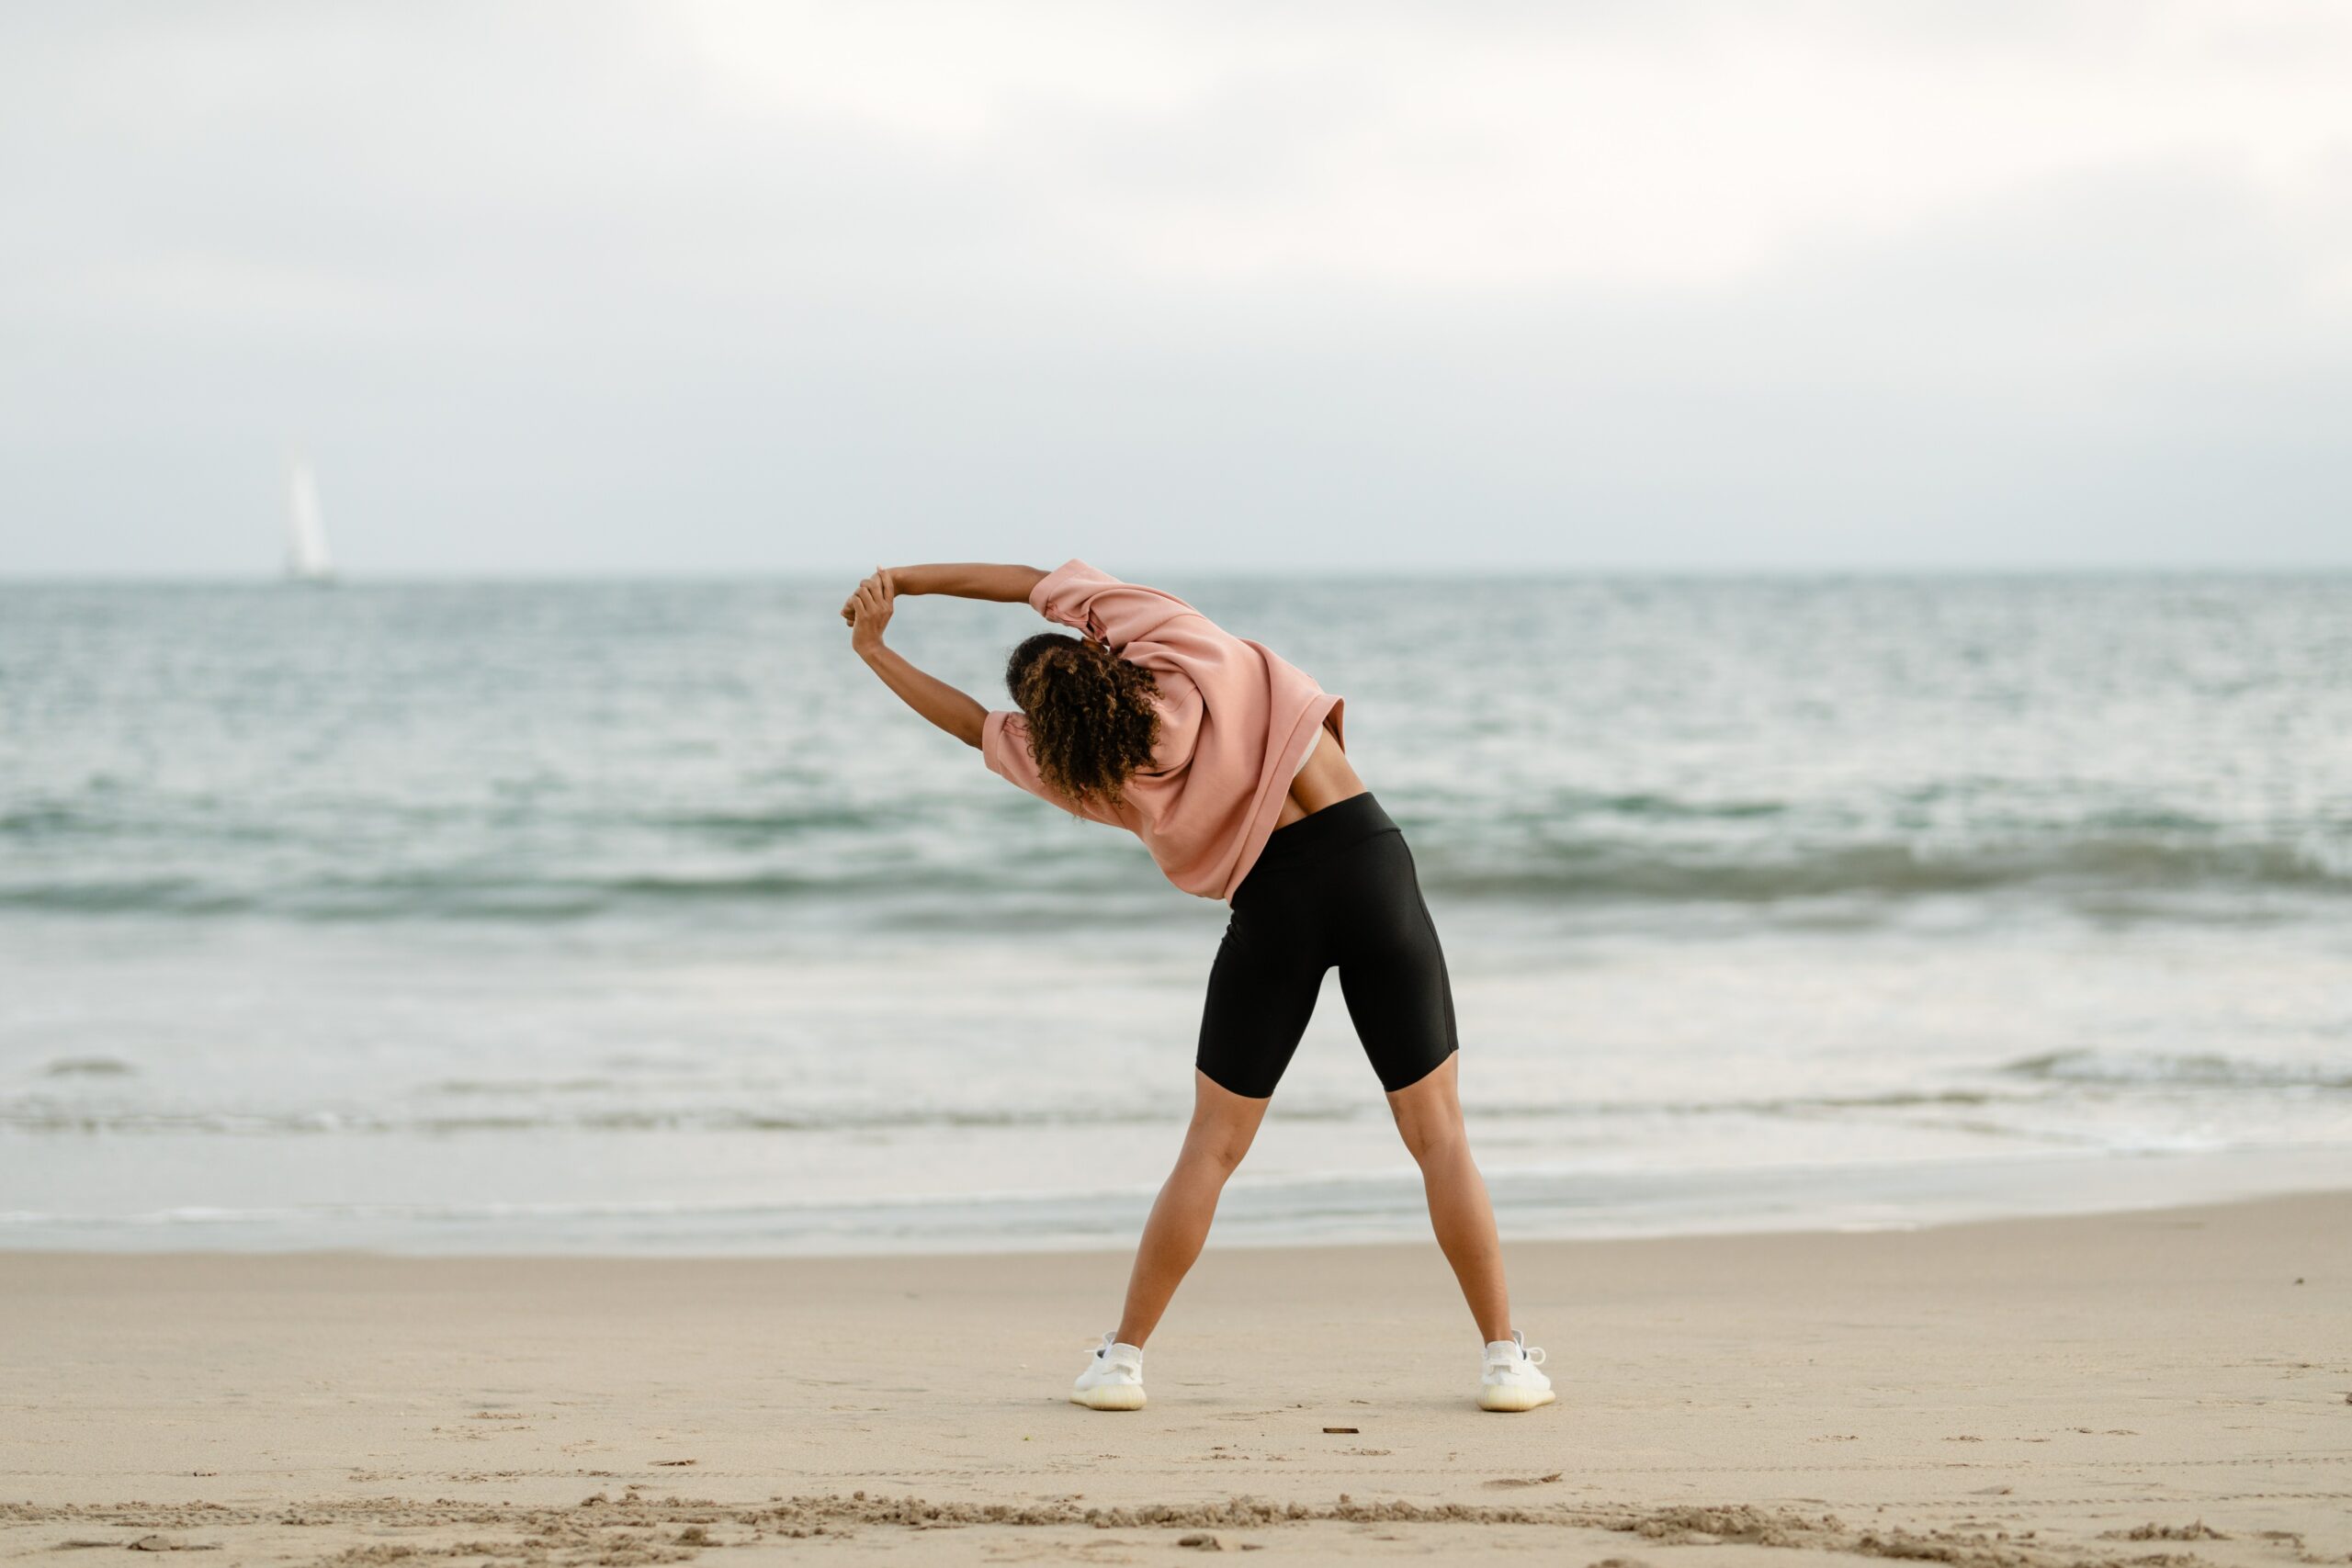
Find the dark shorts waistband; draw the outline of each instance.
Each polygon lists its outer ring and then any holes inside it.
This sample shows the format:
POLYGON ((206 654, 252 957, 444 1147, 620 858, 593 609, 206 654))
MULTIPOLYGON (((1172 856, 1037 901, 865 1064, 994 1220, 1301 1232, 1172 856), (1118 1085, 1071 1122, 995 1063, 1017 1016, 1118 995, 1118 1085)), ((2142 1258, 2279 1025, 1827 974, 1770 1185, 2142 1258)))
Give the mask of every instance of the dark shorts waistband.
POLYGON ((1246 886, 1262 872, 1274 872, 1306 863, 1376 834, 1401 830, 1371 791, 1365 791, 1333 804, 1273 830, 1242 883, 1246 886))

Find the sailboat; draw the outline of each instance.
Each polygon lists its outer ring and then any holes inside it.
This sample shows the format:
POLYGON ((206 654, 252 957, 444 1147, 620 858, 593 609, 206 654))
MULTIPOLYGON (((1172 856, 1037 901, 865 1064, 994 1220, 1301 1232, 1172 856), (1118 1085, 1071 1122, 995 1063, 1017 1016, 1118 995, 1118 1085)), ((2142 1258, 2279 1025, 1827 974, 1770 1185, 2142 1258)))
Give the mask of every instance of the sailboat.
POLYGON ((315 479, 308 462, 298 456, 290 463, 288 499, 288 543, 286 571, 288 581, 322 585, 333 582, 334 574, 326 541, 315 479))

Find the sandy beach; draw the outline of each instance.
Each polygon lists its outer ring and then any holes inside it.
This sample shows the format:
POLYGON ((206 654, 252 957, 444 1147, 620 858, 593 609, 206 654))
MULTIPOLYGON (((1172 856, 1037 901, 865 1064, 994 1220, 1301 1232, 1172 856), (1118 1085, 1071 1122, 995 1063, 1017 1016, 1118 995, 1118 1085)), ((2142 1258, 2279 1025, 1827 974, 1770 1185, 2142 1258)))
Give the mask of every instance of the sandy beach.
POLYGON ((1996 1568, 2065 1563, 2276 1564, 2352 1561, 2352 1194, 2321 1194, 2222 1206, 1884 1232, 1521 1245, 1512 1250, 1521 1321, 1549 1354, 1562 1400, 1530 1416, 1483 1416, 1470 1404, 1476 1346, 1434 1248, 1211 1249, 1149 1352, 1151 1406, 1125 1416, 1068 1405, 1063 1389, 1124 1278, 1118 1254, 806 1260, 422 1259, 358 1255, 8 1255, 0 1264, 0 1556, 43 1562, 74 1546, 220 1549, 219 1562, 385 1562, 416 1554, 465 1562, 627 1562, 826 1557, 844 1562, 1154 1561, 1213 1548, 1303 1562, 1512 1551, 1575 1563, 1786 1562, 1789 1551, 1917 1558, 1996 1568))

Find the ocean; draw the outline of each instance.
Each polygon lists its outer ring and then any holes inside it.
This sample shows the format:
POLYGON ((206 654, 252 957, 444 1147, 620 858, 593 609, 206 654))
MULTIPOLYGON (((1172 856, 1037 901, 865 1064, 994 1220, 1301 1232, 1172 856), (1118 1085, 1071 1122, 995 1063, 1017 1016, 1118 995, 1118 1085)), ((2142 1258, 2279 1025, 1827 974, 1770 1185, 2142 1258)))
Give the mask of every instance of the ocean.
MULTIPOLYGON (((1180 1140, 1204 983, 1227 912, 1166 885, 1137 841, 1024 795, 901 706, 851 653, 837 614, 847 581, 0 587, 0 1247, 761 1253, 1128 1246, 1180 1140)), ((1864 1227, 2219 1197, 2352 1181, 2352 576, 1284 579, 1192 573, 1153 578, 1346 696, 1351 758, 1411 842, 1453 975, 1470 1131, 1508 1239, 1807 1226, 1864 1227)), ((1215 1246, 1425 1236, 1419 1186, 1329 977, 1316 1019, 1220 1214, 1215 1246)), ((1025 607, 903 599, 893 646, 998 708, 1004 652, 1041 623, 1025 607)))

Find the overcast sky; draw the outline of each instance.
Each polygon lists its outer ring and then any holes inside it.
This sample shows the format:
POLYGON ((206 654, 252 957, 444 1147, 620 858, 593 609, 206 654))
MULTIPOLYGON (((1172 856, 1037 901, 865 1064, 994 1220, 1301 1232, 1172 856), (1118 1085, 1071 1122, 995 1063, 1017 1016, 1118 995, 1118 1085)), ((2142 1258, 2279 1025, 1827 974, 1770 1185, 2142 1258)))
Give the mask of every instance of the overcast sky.
POLYGON ((311 455, 335 551, 351 575, 844 570, 923 558, 1089 559, 1137 569, 2181 567, 2352 565, 2352 15, 2339 0, 1486 4, 425 5, 72 4, 0 11, 0 573, 266 574, 282 553, 288 449, 311 455))

